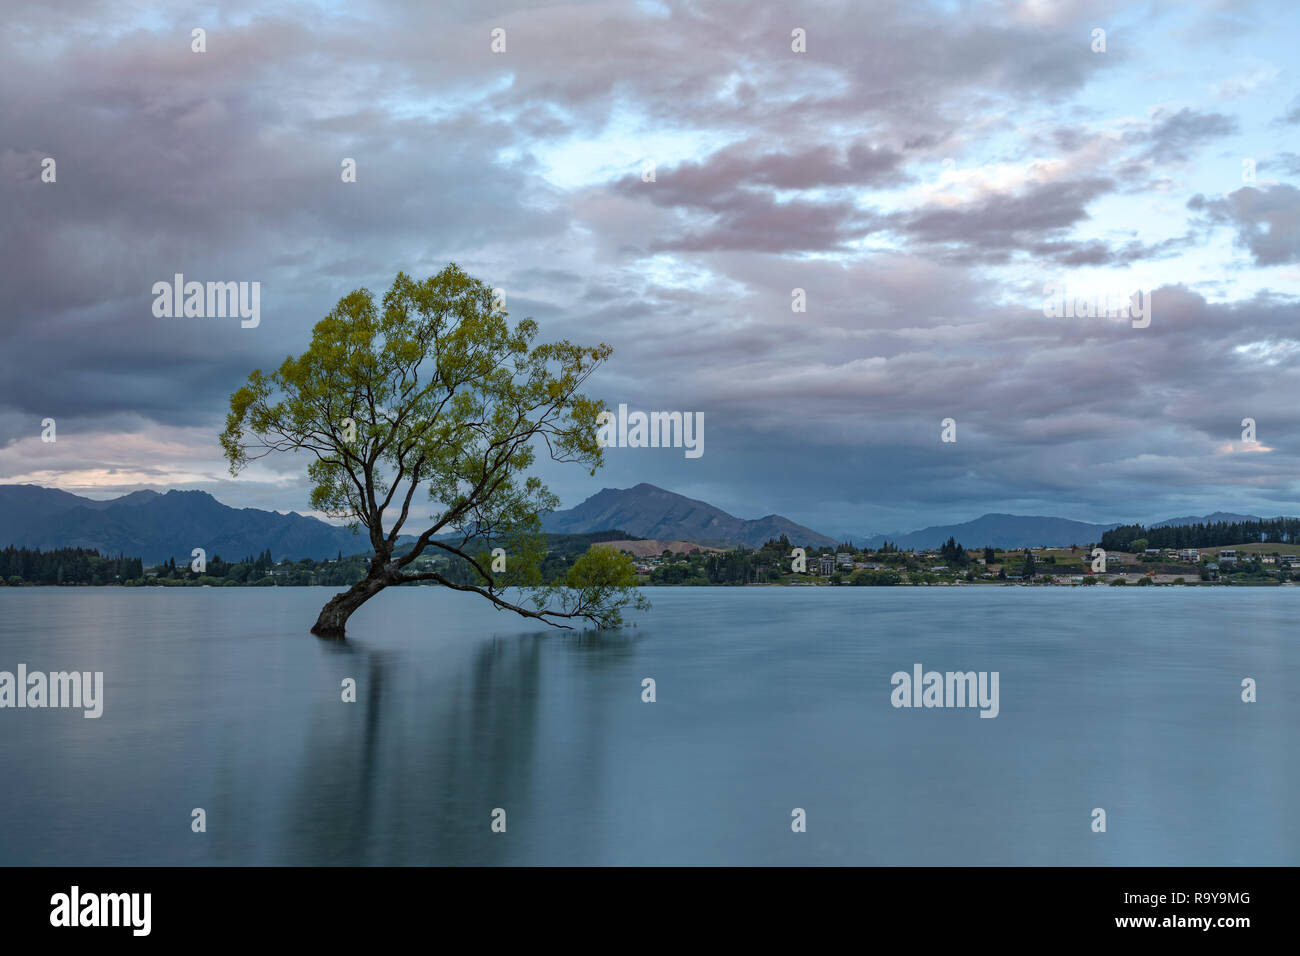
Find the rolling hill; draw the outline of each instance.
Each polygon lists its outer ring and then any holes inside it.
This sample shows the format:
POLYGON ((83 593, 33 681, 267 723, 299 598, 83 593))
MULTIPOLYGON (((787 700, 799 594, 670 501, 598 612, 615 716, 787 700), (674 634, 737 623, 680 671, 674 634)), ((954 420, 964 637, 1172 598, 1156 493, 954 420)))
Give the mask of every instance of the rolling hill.
POLYGON ((639 537, 660 540, 689 541, 710 545, 759 547, 767 540, 785 535, 795 545, 835 546, 836 540, 775 514, 756 519, 737 518, 714 506, 642 482, 630 489, 604 489, 571 509, 549 513, 543 516, 543 530, 555 533, 582 533, 620 528, 639 537))
POLYGON ((1026 516, 990 513, 968 522, 942 526, 934 526, 905 534, 879 535, 855 543, 877 548, 887 540, 905 550, 938 548, 951 536, 967 548, 990 546, 1001 548, 1019 548, 1046 545, 1084 544, 1098 540, 1103 532, 1118 524, 1095 524, 1048 516, 1026 516))

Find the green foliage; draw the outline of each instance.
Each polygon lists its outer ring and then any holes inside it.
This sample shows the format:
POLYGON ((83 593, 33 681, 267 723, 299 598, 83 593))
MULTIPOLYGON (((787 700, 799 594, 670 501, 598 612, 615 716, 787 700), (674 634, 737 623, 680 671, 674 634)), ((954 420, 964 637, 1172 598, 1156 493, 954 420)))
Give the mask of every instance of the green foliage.
POLYGON ((622 610, 630 605, 635 610, 644 611, 650 608, 649 602, 636 586, 635 566, 629 555, 609 547, 593 545, 570 566, 562 586, 549 586, 536 594, 534 600, 539 609, 552 605, 560 607, 567 615, 590 619, 597 627, 610 628, 623 626, 622 610))
MULTIPOLYGON (((546 608, 530 611, 501 597, 504 589, 543 589, 543 565, 548 555, 538 516, 560 503, 529 470, 541 448, 555 461, 579 463, 594 473, 604 460, 595 423, 604 406, 578 391, 613 352, 609 345, 581 346, 565 341, 536 345, 537 324, 527 317, 511 326, 505 313, 494 310, 494 290, 452 264, 422 282, 400 272, 379 304, 365 288, 346 295, 314 328, 309 349, 269 374, 257 369, 233 395, 221 444, 234 475, 256 459, 275 452, 307 453, 312 508, 364 530, 374 553, 366 575, 381 586, 430 580, 484 596, 500 607, 557 624, 556 618, 581 617, 596 624, 617 618, 618 589, 600 588, 611 608, 580 600, 577 612, 546 608), (412 567, 428 548, 468 564, 468 573, 454 580, 435 567, 412 567), (412 548, 400 552, 395 543, 409 520, 424 526, 412 548), (506 571, 491 571, 490 542, 507 549, 506 571)), ((548 587, 536 594, 559 599, 548 587)))
MULTIPOLYGON (((745 548, 720 552, 698 552, 687 555, 673 555, 661 556, 661 563, 651 569, 648 580, 651 585, 711 585, 732 586, 781 582, 789 570, 791 546, 788 540, 769 540, 758 551, 745 548)), ((810 570, 815 570, 817 559, 815 555, 808 558, 810 570)))
POLYGON ((902 583, 902 576, 896 571, 890 569, 876 570, 863 569, 855 572, 850 578, 848 584, 855 586, 894 586, 902 583))
POLYGON ((957 568, 964 567, 970 563, 971 559, 968 552, 951 536, 941 547, 939 552, 941 557, 946 565, 957 568))
POLYGON ((689 561, 675 561, 670 563, 662 564, 652 570, 650 574, 650 583, 658 585, 682 585, 692 576, 692 567, 689 561))

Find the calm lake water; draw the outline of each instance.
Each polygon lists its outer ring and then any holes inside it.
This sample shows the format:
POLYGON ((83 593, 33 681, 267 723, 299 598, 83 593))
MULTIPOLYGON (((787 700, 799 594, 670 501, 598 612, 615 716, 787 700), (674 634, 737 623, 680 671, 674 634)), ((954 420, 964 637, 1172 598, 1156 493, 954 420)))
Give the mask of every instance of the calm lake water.
POLYGON ((1294 865, 1300 863, 1297 750, 1300 589, 1033 588, 648 589, 654 608, 619 634, 559 632, 493 610, 480 599, 429 588, 386 591, 355 615, 346 644, 321 643, 306 631, 333 589, 0 589, 0 669, 104 671, 105 713, 96 721, 75 710, 0 710, 0 864, 873 864, 1294 865), (983 720, 974 709, 895 709, 890 675, 918 663, 928 670, 998 671, 1000 714, 983 720), (1258 680, 1258 703, 1241 702, 1242 678, 1258 680), (356 679, 358 702, 341 702, 341 681, 356 679), (206 810, 207 832, 191 833, 191 810, 206 810), (792 809, 807 813, 807 833, 791 832, 792 809), (1095 807, 1107 812, 1107 833, 1090 830, 1095 807), (491 832, 493 809, 506 810, 506 833, 491 832), (656 680, 656 703, 641 701, 644 677, 656 680))

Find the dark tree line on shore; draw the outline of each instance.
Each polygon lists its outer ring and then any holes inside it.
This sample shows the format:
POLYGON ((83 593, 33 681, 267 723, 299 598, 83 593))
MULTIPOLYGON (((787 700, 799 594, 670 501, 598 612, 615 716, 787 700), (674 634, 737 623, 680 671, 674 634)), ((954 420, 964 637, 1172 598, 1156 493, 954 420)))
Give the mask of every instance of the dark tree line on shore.
POLYGON ((250 555, 235 561, 227 561, 218 554, 211 557, 202 572, 192 570, 191 564, 183 559, 178 563, 174 557, 151 570, 150 576, 129 583, 147 585, 277 586, 348 585, 365 575, 366 561, 362 556, 344 557, 340 552, 335 559, 321 560, 306 558, 290 561, 275 562, 269 548, 254 557, 250 555))
POLYGON ((1145 539, 1149 548, 1190 548, 1215 547, 1264 542, 1293 543, 1300 539, 1300 518, 1280 517, 1261 521, 1201 523, 1196 524, 1146 528, 1140 525, 1124 525, 1103 533, 1099 547, 1109 551, 1127 551, 1134 541, 1145 539))
POLYGON ((43 552, 38 549, 19 548, 11 545, 0 551, 0 584, 55 584, 102 585, 122 582, 143 576, 142 560, 138 558, 101 556, 96 549, 64 548, 43 552))

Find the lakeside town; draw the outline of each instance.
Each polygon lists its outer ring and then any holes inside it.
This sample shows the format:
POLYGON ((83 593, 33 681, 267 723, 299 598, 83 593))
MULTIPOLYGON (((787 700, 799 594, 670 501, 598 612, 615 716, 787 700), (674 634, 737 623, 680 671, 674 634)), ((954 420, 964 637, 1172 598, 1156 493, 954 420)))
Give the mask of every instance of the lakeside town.
MULTIPOLYGON (((1197 548, 1147 547, 1144 538, 1132 542, 1128 551, 1101 550, 1094 544, 1009 549, 989 547, 969 549, 952 539, 936 549, 904 550, 887 543, 878 548, 858 548, 847 542, 836 548, 798 548, 784 538, 768 540, 761 548, 723 548, 683 541, 661 542, 611 532, 588 535, 552 535, 539 570, 542 583, 560 584, 578 556, 595 546, 620 551, 637 586, 676 586, 1275 586, 1300 584, 1300 544, 1265 542, 1197 548)), ((368 556, 339 554, 333 559, 273 559, 270 550, 232 562, 215 555, 200 566, 171 560, 147 567, 137 558, 100 556, 94 549, 71 548, 42 551, 11 546, 0 551, 0 586, 211 586, 215 587, 348 586, 365 576, 368 556)), ((481 583, 467 563, 442 554, 417 557, 414 569, 438 571, 455 584, 481 583)))
POLYGON ((1300 582, 1300 544, 1252 543, 1230 547, 1182 548, 1140 548, 1130 551, 1100 551, 1093 544, 1015 549, 985 548, 967 549, 952 540, 937 549, 902 551, 887 545, 877 550, 863 550, 844 545, 837 549, 806 550, 802 557, 788 552, 783 543, 754 552, 693 549, 681 553, 667 552, 637 561, 636 572, 647 585, 678 585, 727 583, 852 586, 936 585, 1132 586, 1227 584, 1247 585, 1292 584, 1300 582), (717 581, 716 568, 753 554, 752 578, 744 582, 717 581))

